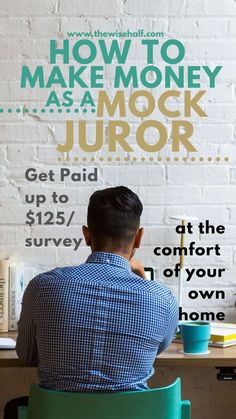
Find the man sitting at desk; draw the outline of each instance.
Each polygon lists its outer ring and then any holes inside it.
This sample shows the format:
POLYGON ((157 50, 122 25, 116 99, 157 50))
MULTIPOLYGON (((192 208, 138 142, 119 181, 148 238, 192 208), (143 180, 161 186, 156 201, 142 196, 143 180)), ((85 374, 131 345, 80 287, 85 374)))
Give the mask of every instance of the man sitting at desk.
MULTIPOLYGON (((88 227, 82 226, 86 243, 93 250, 86 262, 78 266, 58 268, 39 275, 31 280, 24 294, 16 350, 21 361, 25 364, 36 364, 41 386, 49 389, 74 392, 100 392, 138 390, 148 389, 147 381, 153 373, 153 365, 156 355, 165 349, 171 342, 178 320, 178 309, 176 301, 169 289, 157 282, 145 280, 144 268, 133 258, 136 249, 140 246, 144 228, 140 228, 140 218, 142 211, 142 204, 137 195, 126 187, 121 186, 97 191, 90 197, 87 220, 88 227)), ((5 416, 12 405, 13 401, 8 403, 5 416)))

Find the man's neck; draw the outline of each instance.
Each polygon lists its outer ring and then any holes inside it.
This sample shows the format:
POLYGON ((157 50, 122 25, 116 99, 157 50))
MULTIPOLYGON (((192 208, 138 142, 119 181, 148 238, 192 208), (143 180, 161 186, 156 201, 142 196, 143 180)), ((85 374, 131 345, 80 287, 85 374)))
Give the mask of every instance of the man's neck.
POLYGON ((115 254, 123 257, 129 261, 131 257, 131 252, 127 253, 128 252, 124 252, 118 249, 108 248, 105 247, 101 249, 102 248, 98 248, 95 247, 91 248, 92 252, 102 252, 115 254))

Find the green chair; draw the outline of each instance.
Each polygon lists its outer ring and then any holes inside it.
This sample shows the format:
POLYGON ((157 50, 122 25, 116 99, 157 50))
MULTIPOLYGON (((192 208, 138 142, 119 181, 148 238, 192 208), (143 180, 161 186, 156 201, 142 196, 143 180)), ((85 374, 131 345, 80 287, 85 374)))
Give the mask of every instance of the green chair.
POLYGON ((19 407, 18 414, 18 419, 190 419, 190 401, 181 401, 181 381, 178 377, 175 382, 169 386, 160 388, 141 391, 102 393, 81 393, 61 392, 44 389, 34 384, 30 387, 29 403, 28 407, 19 407))

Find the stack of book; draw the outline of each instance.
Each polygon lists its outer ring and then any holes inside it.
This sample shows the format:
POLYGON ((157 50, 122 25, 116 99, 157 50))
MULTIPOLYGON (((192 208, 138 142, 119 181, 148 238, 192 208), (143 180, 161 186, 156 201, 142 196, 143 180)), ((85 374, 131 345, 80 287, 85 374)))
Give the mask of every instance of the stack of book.
MULTIPOLYGON (((226 323, 212 322, 210 323, 211 327, 211 335, 209 343, 209 346, 213 346, 222 348, 226 348, 230 346, 236 345, 236 324, 226 323)), ((175 337, 173 341, 174 342, 178 342, 182 343, 180 332, 178 332, 175 337)))
POLYGON ((22 298, 26 285, 25 281, 23 264, 21 263, 19 264, 13 263, 8 259, 4 260, 0 260, 0 333, 4 332, 13 331, 17 330, 17 325, 20 315, 22 298))
POLYGON ((211 332, 210 345, 224 348, 229 346, 236 345, 236 324, 226 323, 211 323, 211 332))

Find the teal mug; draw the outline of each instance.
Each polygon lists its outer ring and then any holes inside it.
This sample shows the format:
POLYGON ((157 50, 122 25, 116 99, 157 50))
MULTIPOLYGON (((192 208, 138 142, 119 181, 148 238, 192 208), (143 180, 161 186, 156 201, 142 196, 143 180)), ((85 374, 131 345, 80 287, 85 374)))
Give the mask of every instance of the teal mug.
POLYGON ((196 321, 189 322, 183 323, 179 325, 180 331, 183 341, 184 353, 189 354, 203 354, 208 352, 208 345, 211 333, 210 328, 210 323, 206 322, 196 321))

